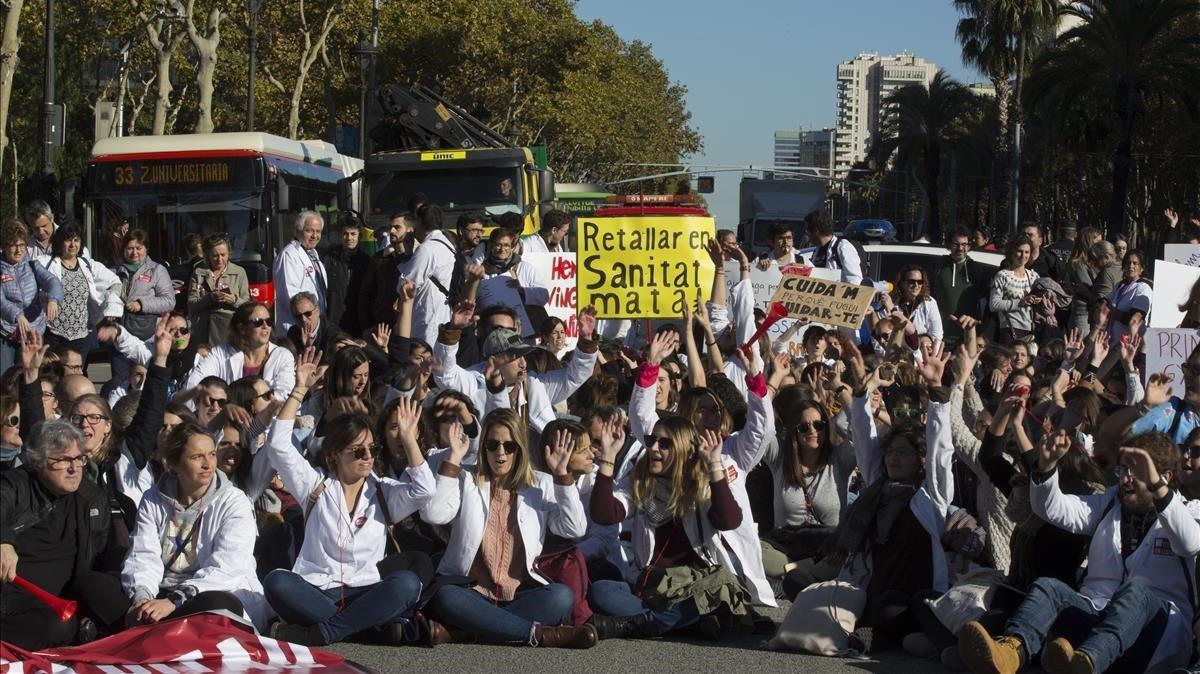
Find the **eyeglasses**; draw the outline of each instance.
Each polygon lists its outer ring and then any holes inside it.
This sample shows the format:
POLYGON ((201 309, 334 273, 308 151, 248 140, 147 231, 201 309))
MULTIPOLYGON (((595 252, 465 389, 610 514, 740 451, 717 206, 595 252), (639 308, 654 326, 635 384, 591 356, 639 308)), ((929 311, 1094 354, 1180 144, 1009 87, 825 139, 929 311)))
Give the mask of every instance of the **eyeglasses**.
POLYGON ((908 279, 904 279, 904 282, 909 285, 920 286, 924 285, 924 279, 916 279, 910 278, 908 279))
POLYGON ((1132 475, 1132 470, 1128 467, 1122 464, 1117 464, 1113 469, 1114 474, 1119 480, 1123 478, 1127 475, 1132 475))
POLYGON ((8 417, 5 421, 5 425, 12 427, 18 427, 20 424, 20 417, 15 415, 8 417))
POLYGON ((273 326, 273 320, 269 317, 264 318, 249 319, 247 323, 252 326, 257 328, 273 326))
POLYGON ((316 309, 312 309, 305 312, 300 312, 295 315, 299 318, 303 318, 307 319, 312 317, 316 313, 316 309))
POLYGON ((61 470, 73 465, 77 466, 81 468, 88 462, 88 456, 80 454, 72 457, 47 457, 45 462, 48 467, 53 470, 61 470))
POLYGON ((78 364, 62 363, 65 370, 78 373, 82 373, 83 369, 83 364, 78 364))
POLYGON ((951 242, 951 248, 969 248, 970 244, 968 241, 964 241, 960 242, 951 242))
POLYGON ((486 451, 491 452, 498 452, 502 451, 506 454, 515 454, 519 449, 519 444, 515 441, 486 440, 484 444, 486 451))
POLYGON ((808 433, 813 431, 820 432, 824 431, 827 426, 825 421, 819 420, 809 422, 800 422, 795 429, 801 433, 808 433))
POLYGON ((668 451, 673 448, 673 442, 670 437, 664 436, 645 435, 643 438, 643 445, 648 449, 655 447, 657 445, 659 449, 668 451))
POLYGON ((355 460, 363 460, 377 455, 380 445, 376 443, 368 445, 354 445, 346 447, 344 451, 352 453, 355 460))
POLYGON ((82 425, 86 420, 86 423, 93 426, 98 424, 102 421, 109 420, 110 417, 99 414, 88 414, 84 415, 78 414, 74 414, 70 416, 70 421, 77 426, 82 425))
POLYGON ((190 334, 190 328, 186 326, 177 327, 171 328, 168 330, 173 334, 181 336, 190 334))
POLYGON ((210 397, 206 404, 207 407, 211 407, 215 406, 220 408, 224 408, 228 404, 229 400, 227 398, 223 399, 219 399, 210 397))

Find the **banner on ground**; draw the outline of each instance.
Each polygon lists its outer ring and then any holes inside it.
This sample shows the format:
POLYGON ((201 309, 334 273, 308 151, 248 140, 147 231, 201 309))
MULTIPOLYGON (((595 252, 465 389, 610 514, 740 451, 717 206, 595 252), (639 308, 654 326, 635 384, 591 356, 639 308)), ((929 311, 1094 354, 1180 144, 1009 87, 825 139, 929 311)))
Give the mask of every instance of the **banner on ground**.
POLYGON ((705 246, 715 233, 715 221, 712 217, 689 216, 581 217, 578 224, 578 303, 583 306, 593 305, 601 318, 639 318, 678 317, 686 304, 694 303, 698 294, 705 300, 709 299, 715 272, 705 246))
POLYGON ((1200 244, 1164 244, 1164 261, 1191 266, 1200 266, 1200 244))
POLYGON ((787 309, 789 317, 806 319, 812 322, 831 326, 858 329, 870 305, 875 293, 874 287, 849 284, 806 276, 785 274, 771 301, 782 302, 787 309))
POLYGON ((1200 281, 1200 266, 1191 266, 1158 259, 1155 264, 1152 306, 1149 318, 1149 327, 1160 328, 1177 328, 1181 323, 1186 312, 1180 308, 1186 303, 1194 286, 1200 281))
POLYGON ((1180 329, 1148 328, 1145 334, 1144 343, 1146 358, 1143 380, 1154 374, 1165 373, 1173 376, 1173 387, 1177 392, 1182 390, 1183 384, 1182 365, 1200 341, 1200 330, 1192 329, 1180 329))
POLYGON ((123 672, 144 672, 179 673, 237 671, 318 671, 328 674, 361 673, 365 671, 335 654, 258 635, 249 625, 221 613, 201 613, 160 623, 132 628, 106 638, 81 646, 49 649, 32 653, 0 640, 0 674, 23 672, 74 672, 80 674, 109 674, 123 672))
POLYGON ((577 277, 576 254, 572 252, 565 253, 531 252, 522 254, 522 263, 532 265, 539 269, 539 276, 544 279, 548 279, 549 300, 545 307, 548 316, 559 318, 563 321, 567 338, 567 350, 574 349, 578 339, 577 306, 577 277))

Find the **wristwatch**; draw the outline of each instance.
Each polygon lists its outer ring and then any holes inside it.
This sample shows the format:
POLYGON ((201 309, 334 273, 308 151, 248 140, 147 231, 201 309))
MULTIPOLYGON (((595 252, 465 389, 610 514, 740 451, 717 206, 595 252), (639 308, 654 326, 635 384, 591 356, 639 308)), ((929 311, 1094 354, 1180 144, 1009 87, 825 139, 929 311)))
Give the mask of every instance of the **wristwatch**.
POLYGON ((1149 486, 1149 490, 1152 492, 1157 492, 1158 490, 1167 488, 1168 484, 1164 477, 1160 474, 1159 480, 1154 484, 1149 486))

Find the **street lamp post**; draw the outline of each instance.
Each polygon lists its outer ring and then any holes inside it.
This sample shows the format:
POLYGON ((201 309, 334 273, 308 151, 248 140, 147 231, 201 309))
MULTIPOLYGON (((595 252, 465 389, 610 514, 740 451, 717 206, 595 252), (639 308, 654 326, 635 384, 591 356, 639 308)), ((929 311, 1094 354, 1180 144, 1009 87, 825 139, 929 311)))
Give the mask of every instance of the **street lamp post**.
POLYGON ((262 5, 262 0, 247 0, 247 8, 249 15, 248 46, 248 75, 247 106, 247 131, 253 131, 255 126, 255 112, 254 105, 255 83, 257 36, 257 17, 262 5))
POLYGON ((54 104, 55 96, 55 57, 54 0, 46 0, 46 6, 44 48, 44 82, 41 139, 42 143, 42 173, 45 178, 51 177, 55 173, 53 152, 57 112, 54 104))
POLYGON ((360 39, 351 53, 358 58, 360 74, 360 99, 358 145, 358 156, 365 159, 366 152, 367 116, 367 107, 369 91, 372 87, 372 67, 378 50, 364 30, 360 35, 360 39))

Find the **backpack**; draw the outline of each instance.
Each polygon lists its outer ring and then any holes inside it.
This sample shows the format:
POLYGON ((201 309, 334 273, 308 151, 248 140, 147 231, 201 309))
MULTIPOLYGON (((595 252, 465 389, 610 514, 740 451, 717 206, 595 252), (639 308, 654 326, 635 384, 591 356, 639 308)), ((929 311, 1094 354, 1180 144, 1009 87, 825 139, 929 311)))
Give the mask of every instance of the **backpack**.
POLYGON ((467 283, 467 273, 466 268, 468 264, 466 256, 459 253, 448 243, 440 239, 436 241, 447 247, 453 254, 455 260, 450 282, 449 288, 445 287, 435 276, 431 275, 430 280, 446 298, 447 305, 453 310, 460 300, 465 297, 465 290, 467 283))
POLYGON ((837 265, 838 270, 842 268, 840 251, 841 243, 846 242, 853 246, 858 254, 860 261, 860 268, 864 278, 869 276, 868 269, 868 259, 864 247, 858 241, 835 236, 830 251, 829 262, 837 265))

